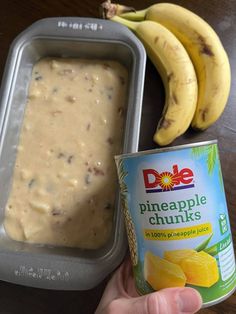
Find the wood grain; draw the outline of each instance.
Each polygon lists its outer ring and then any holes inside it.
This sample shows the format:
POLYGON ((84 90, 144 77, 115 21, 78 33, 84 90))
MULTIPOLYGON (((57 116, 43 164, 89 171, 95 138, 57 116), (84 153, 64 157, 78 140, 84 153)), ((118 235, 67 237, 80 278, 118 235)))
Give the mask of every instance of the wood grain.
MULTIPOLYGON (((236 80, 235 76, 236 70, 236 0, 180 0, 170 1, 185 6, 201 16, 210 23, 219 35, 229 56, 232 72, 232 86, 228 104, 221 118, 214 125, 204 132, 195 132, 191 129, 174 142, 173 145, 195 142, 218 138, 221 160, 232 230, 234 240, 236 244, 236 123, 236 80)), ((78 313, 83 314, 92 314, 95 310, 108 279, 90 291, 51 291, 20 286, 0 281, 0 314, 32 313, 37 314, 47 313, 68 314, 78 313)), ((81 1, 71 0, 44 1, 28 0, 3 0, 0 5, 0 79, 2 76, 10 44, 18 34, 35 21, 45 17, 62 16, 98 17, 98 8, 101 1, 97 0, 85 0, 81 1)), ((163 86, 160 77, 148 59, 147 66, 143 104, 140 144, 139 149, 143 150, 156 147, 152 140, 156 125, 160 117, 165 97, 163 86)), ((229 299, 214 306, 199 311, 200 314, 236 314, 236 294, 233 294, 229 299)), ((121 2, 139 9, 143 8, 152 4, 157 1, 126 0, 121 2)))

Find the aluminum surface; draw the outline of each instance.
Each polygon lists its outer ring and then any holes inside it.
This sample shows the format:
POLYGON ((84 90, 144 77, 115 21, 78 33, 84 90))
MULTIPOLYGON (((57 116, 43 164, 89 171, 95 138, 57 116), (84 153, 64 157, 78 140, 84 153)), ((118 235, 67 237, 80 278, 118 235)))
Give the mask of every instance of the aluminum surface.
POLYGON ((126 236, 118 196, 114 219, 114 226, 111 237, 106 246, 101 249, 93 251, 31 244, 11 240, 6 234, 3 225, 5 205, 9 194, 20 131, 23 120, 28 90, 32 69, 36 61, 43 57, 75 57, 99 59, 112 59, 120 62, 128 69, 129 77, 129 83, 127 99, 127 112, 123 150, 124 153, 136 152, 138 148, 142 103, 146 58, 145 50, 140 42, 128 29, 121 25, 113 22, 98 19, 69 17, 43 19, 35 23, 19 35, 11 45, 3 77, 1 89, 0 124, 0 279, 19 284, 50 289, 83 290, 92 288, 105 278, 122 260, 127 249, 126 236))

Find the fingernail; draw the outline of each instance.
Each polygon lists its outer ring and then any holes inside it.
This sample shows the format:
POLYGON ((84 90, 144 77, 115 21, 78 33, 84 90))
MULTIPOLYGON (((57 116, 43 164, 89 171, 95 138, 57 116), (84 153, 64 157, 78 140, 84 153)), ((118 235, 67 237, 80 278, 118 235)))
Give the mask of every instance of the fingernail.
POLYGON ((187 312, 194 313, 200 309, 202 304, 202 300, 200 294, 195 290, 191 288, 184 288, 183 290, 178 293, 178 296, 179 308, 181 312, 187 312))

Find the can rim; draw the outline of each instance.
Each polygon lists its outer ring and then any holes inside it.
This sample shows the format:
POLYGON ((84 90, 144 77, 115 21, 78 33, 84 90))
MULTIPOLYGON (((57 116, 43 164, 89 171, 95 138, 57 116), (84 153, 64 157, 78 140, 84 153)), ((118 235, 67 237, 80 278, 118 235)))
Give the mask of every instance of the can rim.
POLYGON ((217 144, 219 140, 215 139, 213 140, 211 140, 193 143, 179 145, 161 148, 152 149, 148 150, 140 151, 132 153, 128 153, 117 155, 115 157, 116 161, 117 160, 125 158, 130 158, 146 155, 156 154, 164 152, 175 151, 183 149, 195 147, 208 145, 211 144, 217 144))

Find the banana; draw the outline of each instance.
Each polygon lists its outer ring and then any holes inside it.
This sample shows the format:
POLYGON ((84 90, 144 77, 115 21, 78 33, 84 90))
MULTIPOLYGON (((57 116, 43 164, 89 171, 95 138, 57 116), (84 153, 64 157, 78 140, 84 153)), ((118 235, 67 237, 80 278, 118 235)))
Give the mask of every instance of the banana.
POLYGON ((192 63, 186 50, 177 38, 165 27, 158 23, 151 21, 134 22, 123 19, 115 15, 111 20, 124 24, 132 30, 142 42, 150 59, 158 70, 164 83, 166 98, 162 116, 158 124, 154 137, 154 141, 161 146, 168 145, 176 138, 185 132, 189 127, 196 109, 198 90, 197 77, 192 63))
POLYGON ((192 12, 178 5, 167 3, 157 3, 144 10, 121 14, 126 11, 121 7, 117 13, 127 19, 134 20, 149 20, 158 22, 170 30, 183 44, 190 56, 195 68, 198 80, 198 97, 197 108, 191 124, 194 129, 205 130, 219 119, 224 110, 227 103, 230 91, 231 81, 231 74, 229 61, 225 50, 218 36, 209 24, 200 17, 192 12))

